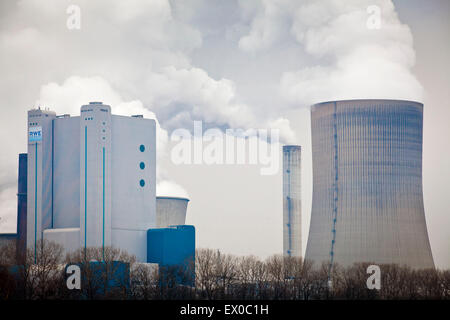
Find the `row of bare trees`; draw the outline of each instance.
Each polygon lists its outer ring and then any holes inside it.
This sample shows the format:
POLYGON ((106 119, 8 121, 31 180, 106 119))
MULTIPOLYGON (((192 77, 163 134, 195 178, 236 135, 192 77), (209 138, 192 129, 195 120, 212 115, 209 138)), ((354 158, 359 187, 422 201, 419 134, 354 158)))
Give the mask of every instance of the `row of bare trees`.
POLYGON ((380 265, 381 273, 381 290, 368 289, 367 284, 368 277, 367 268, 371 263, 361 263, 345 268, 335 264, 330 275, 328 264, 316 266, 309 261, 304 261, 299 258, 289 258, 277 255, 261 260, 253 256, 236 257, 208 249, 197 250, 196 260, 196 280, 199 297, 206 299, 249 299, 253 300, 264 299, 292 300, 332 299, 450 299, 450 270, 439 270, 433 269, 415 270, 405 266, 401 267, 396 265, 380 265))
POLYGON ((135 258, 120 250, 111 247, 101 248, 87 248, 65 255, 62 246, 53 242, 40 240, 35 248, 28 248, 25 260, 17 263, 15 252, 15 244, 12 242, 0 247, 0 300, 17 299, 35 300, 40 299, 92 299, 127 298, 130 285, 129 276, 122 277, 129 274, 128 270, 117 270, 124 266, 128 267, 135 263, 135 258), (79 265, 81 272, 81 290, 70 290, 67 285, 67 279, 68 275, 65 268, 68 265, 79 265), (116 264, 117 260, 124 264, 116 264))
POLYGON ((437 270, 433 269, 419 270, 393 265, 381 265, 381 290, 368 289, 366 282, 369 275, 367 271, 368 263, 357 264, 346 268, 335 265, 329 275, 328 265, 314 266, 311 262, 276 255, 263 260, 253 256, 239 257, 221 253, 217 250, 205 249, 197 249, 195 265, 186 267, 165 267, 157 268, 147 264, 137 263, 134 257, 118 249, 112 248, 86 248, 64 256, 62 247, 55 243, 40 241, 36 251, 29 250, 25 261, 19 264, 15 260, 15 249, 13 243, 0 248, 0 300, 17 299, 162 299, 192 299, 289 300, 344 299, 450 299, 450 270, 437 270), (65 269, 67 265, 80 265, 82 282, 80 290, 69 289, 67 285, 68 275, 65 269), (185 285, 188 279, 195 266, 195 286, 185 285))

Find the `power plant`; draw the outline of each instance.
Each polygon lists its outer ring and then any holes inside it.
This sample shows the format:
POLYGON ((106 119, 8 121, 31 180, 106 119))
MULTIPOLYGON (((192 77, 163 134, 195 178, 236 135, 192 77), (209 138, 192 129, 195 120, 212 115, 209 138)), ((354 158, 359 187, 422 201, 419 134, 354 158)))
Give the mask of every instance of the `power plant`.
POLYGON ((188 199, 162 197, 159 201, 159 215, 156 208, 156 129, 154 120, 137 115, 131 117, 112 115, 110 106, 97 101, 81 107, 80 116, 63 115, 58 117, 55 112, 38 108, 28 111, 28 153, 19 155, 18 198, 18 223, 17 234, 2 235, 0 239, 2 243, 12 242, 16 243, 18 260, 23 262, 27 247, 36 262, 39 239, 43 239, 60 244, 66 252, 93 247, 99 248, 112 247, 121 249, 135 256, 138 263, 156 263, 166 265, 192 263, 195 258, 195 227, 185 225, 186 212, 188 199), (163 251, 170 246, 179 248, 175 256, 163 251), (159 228, 160 238, 155 238, 155 228, 159 228), (149 256, 149 248, 159 254, 149 256), (154 241, 162 238, 161 242, 154 241))
POLYGON ((141 262, 146 262, 146 238, 147 230, 155 226, 156 211, 155 206, 156 152, 155 121, 138 116, 130 117, 112 115, 110 106, 97 102, 92 102, 81 107, 80 116, 74 117, 67 115, 59 117, 52 111, 37 109, 28 111, 28 174, 27 247, 36 249, 36 242, 42 238, 61 243, 64 248, 72 250, 78 248, 111 246, 123 249, 132 254, 141 262))
POLYGON ((356 262, 372 262, 378 264, 392 263, 417 268, 433 268, 434 266, 425 219, 422 189, 422 151, 423 105, 418 102, 394 100, 348 100, 326 102, 313 105, 311 110, 313 176, 313 195, 310 228, 305 258, 313 261, 317 264, 326 263, 331 267, 336 263, 342 266, 349 266, 356 262))
MULTIPOLYGON (((16 242, 18 260, 24 260, 25 246, 36 256, 38 240, 43 239, 59 243, 68 251, 91 247, 117 247, 135 256, 140 263, 157 263, 165 267, 188 260, 190 265, 195 259, 195 227, 185 225, 188 198, 156 195, 156 121, 137 115, 129 117, 112 115, 110 106, 97 101, 81 107, 80 116, 58 115, 50 110, 33 109, 28 112, 28 153, 19 155, 18 220, 17 234, 5 234, 0 237, 0 243, 16 242)), ((310 227, 305 257, 316 265, 327 264, 330 270, 335 265, 348 266, 358 262, 407 265, 413 268, 434 268, 424 212, 422 185, 422 157, 423 105, 419 102, 396 100, 343 100, 318 103, 311 107, 313 178, 313 194, 310 227)), ((287 144, 283 149, 283 255, 289 257, 302 257, 301 224, 301 146, 287 144)))
POLYGON ((283 255, 290 257, 302 257, 301 218, 301 147, 296 145, 287 145, 283 147, 283 255))

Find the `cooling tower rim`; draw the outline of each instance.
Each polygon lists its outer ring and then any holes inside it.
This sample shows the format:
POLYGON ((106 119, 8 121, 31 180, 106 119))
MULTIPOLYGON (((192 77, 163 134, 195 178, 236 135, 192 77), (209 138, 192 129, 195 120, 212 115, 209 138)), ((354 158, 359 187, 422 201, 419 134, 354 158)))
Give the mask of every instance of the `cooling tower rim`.
POLYGON ((156 198, 157 200, 160 199, 177 200, 181 200, 189 202, 190 200, 190 199, 183 197, 166 196, 157 196, 156 198))
POLYGON ((403 103, 414 104, 419 105, 423 107, 423 103, 416 101, 411 100, 395 99, 373 99, 367 98, 369 99, 353 99, 333 100, 325 101, 313 104, 312 103, 311 107, 337 102, 335 103, 342 102, 369 102, 373 101, 374 102, 382 102, 380 101, 386 102, 403 103))

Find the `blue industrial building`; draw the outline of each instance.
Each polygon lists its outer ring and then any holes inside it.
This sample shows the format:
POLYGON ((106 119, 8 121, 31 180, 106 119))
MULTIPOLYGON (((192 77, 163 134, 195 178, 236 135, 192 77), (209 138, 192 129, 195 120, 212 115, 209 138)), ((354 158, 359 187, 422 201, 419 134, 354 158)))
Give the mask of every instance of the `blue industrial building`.
POLYGON ((150 229, 147 232, 147 261, 150 263, 157 263, 159 267, 161 279, 166 279, 171 271, 176 273, 177 282, 183 284, 193 286, 195 279, 195 230, 194 226, 188 225, 180 225, 166 228, 150 229))

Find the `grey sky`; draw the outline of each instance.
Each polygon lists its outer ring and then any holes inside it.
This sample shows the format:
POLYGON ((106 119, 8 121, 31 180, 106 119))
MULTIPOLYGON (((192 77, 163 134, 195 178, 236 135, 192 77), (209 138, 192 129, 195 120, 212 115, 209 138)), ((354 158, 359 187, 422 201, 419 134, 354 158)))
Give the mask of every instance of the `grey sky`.
POLYGON ((280 128, 283 141, 303 145, 303 249, 306 245, 311 201, 311 161, 308 104, 334 98, 383 98, 414 99, 424 102, 424 186, 425 208, 431 244, 436 266, 450 268, 450 223, 448 187, 450 150, 448 146, 450 109, 448 87, 450 71, 448 34, 450 5, 448 1, 395 0, 347 1, 340 2, 280 0, 268 1, 218 1, 202 0, 180 1, 90 1, 86 0, 58 1, 21 0, 0 3, 0 126, 0 231, 14 231, 16 198, 17 153, 26 151, 26 111, 39 104, 61 113, 69 112, 75 115, 83 102, 100 101, 110 104, 115 112, 132 114, 145 108, 156 115, 161 125, 160 136, 159 179, 166 182, 164 190, 178 194, 187 191, 191 199, 187 222, 197 226, 197 246, 216 248, 232 253, 265 256, 282 251, 282 197, 281 174, 261 177, 258 166, 175 165, 169 160, 170 145, 166 138, 174 128, 193 128, 192 120, 203 120, 210 126, 225 128, 280 128), (66 26, 68 4, 80 5, 81 13, 81 30, 68 30, 66 26), (368 16, 366 8, 374 4, 381 8, 381 30, 368 30, 365 23, 368 16))

